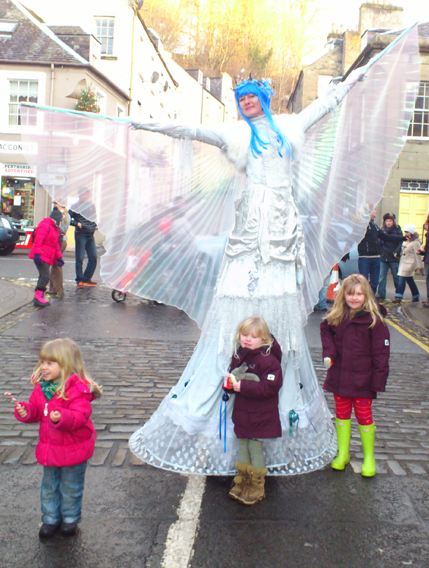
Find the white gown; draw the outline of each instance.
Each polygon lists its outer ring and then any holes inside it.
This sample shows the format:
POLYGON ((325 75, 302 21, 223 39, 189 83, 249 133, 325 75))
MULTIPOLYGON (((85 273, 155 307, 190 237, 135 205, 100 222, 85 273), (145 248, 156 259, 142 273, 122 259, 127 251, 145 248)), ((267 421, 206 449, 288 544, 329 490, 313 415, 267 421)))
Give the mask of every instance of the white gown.
MULTIPOLYGON (((283 385, 278 395, 283 437, 264 441, 263 449, 269 474, 286 475, 308 472, 322 467, 331 461, 336 451, 336 438, 325 399, 316 377, 304 335, 306 312, 300 287, 297 283, 297 272, 305 262, 305 249, 301 219, 294 200, 292 184, 292 158, 285 153, 279 156, 277 135, 263 115, 253 120, 262 139, 271 142, 259 157, 254 157, 249 146, 246 156, 246 188, 236 204, 235 223, 228 239, 213 301, 205 320, 197 347, 178 383, 170 392, 147 423, 130 437, 130 448, 138 457, 152 465, 175 471, 213 475, 228 475, 234 472, 239 449, 231 418, 234 394, 227 405, 226 443, 219 435, 221 421, 221 434, 224 439, 224 419, 220 420, 222 401, 222 376, 227 371, 233 351, 234 341, 240 321, 250 316, 263 316, 282 349, 283 385), (299 421, 290 424, 290 411, 299 416, 299 421)), ((329 105, 320 102, 318 116, 337 102, 332 96, 329 105)), ((200 129, 199 140, 215 136, 200 129)), ((301 121, 295 121, 295 128, 305 128, 304 115, 301 121)), ((225 137, 220 136, 219 146, 225 147, 225 137)))

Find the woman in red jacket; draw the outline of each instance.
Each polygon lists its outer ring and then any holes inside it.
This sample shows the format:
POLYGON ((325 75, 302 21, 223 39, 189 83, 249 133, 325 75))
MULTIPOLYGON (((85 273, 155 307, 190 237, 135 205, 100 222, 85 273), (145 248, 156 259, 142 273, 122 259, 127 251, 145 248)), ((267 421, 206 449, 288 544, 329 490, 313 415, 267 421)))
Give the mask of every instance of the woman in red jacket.
POLYGON ((236 464, 237 474, 228 495, 246 505, 253 505, 265 497, 265 477, 267 473, 262 449, 263 439, 280 438, 282 433, 279 411, 279 400, 278 393, 282 385, 281 359, 282 355, 280 346, 271 334, 265 321, 259 317, 246 318, 240 325, 235 342, 235 350, 229 370, 233 372, 228 377, 230 384, 226 384, 225 390, 235 393, 232 420, 234 424, 234 431, 239 441, 239 458, 236 464))
POLYGON ((19 421, 29 423, 40 422, 39 434, 40 440, 36 447, 36 457, 38 462, 44 466, 41 492, 42 526, 39 532, 41 538, 53 537, 58 531, 65 536, 74 535, 81 517, 81 512, 85 473, 87 461, 93 454, 96 435, 90 416, 92 411, 90 402, 101 395, 100 388, 86 373, 79 349, 75 343, 68 338, 50 341, 43 346, 40 352, 39 361, 34 370, 31 381, 35 386, 28 402, 18 402, 15 407, 15 416, 19 421))
POLYGON ((389 331, 384 321, 385 308, 376 303, 371 289, 365 277, 359 274, 353 274, 344 280, 343 284, 335 300, 332 310, 320 325, 324 362, 328 372, 323 388, 334 394, 336 410, 336 427, 338 442, 338 455, 330 465, 336 470, 343 470, 350 460, 349 453, 349 446, 351 434, 351 418, 352 404, 358 422, 364 457, 361 473, 363 477, 373 477, 376 472, 374 453, 375 426, 373 421, 371 408, 372 400, 376 398, 378 392, 384 392, 389 371, 390 339, 389 331))
POLYGON ((49 301, 44 298, 44 294, 49 283, 50 275, 50 267, 55 265, 61 268, 64 264, 60 247, 60 235, 58 226, 53 218, 45 218, 40 221, 37 227, 33 245, 28 257, 33 260, 39 272, 39 277, 35 291, 34 305, 38 307, 44 307, 49 305, 49 301))

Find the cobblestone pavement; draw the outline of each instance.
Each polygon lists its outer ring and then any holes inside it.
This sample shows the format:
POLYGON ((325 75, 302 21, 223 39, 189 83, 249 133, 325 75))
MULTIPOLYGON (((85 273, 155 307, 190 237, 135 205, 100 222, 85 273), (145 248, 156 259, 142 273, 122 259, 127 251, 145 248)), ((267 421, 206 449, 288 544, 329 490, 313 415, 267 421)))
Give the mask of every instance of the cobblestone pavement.
MULTIPOLYGON (((142 464, 128 450, 127 441, 131 433, 146 421, 178 379, 195 346, 195 340, 179 338, 175 339, 82 338, 79 342, 89 373, 103 386, 104 396, 93 404, 93 419, 98 435, 95 453, 90 462, 92 466, 117 467, 130 467, 142 464)), ((429 476, 429 388, 427 380, 429 373, 429 361, 427 353, 422 351, 411 356, 405 352, 392 354, 387 392, 382 394, 374 405, 374 417, 377 425, 376 442, 377 473, 401 476, 429 476)), ((27 400, 32 390, 29 380, 40 346, 51 337, 44 326, 38 327, 37 338, 15 334, 14 330, 30 321, 36 309, 30 304, 0 319, 0 333, 2 352, 1 392, 9 391, 22 400, 27 400)), ((38 425, 24 425, 16 421, 13 415, 13 406, 7 397, 0 397, 0 463, 10 466, 35 464, 34 447, 37 441, 38 425)), ((78 295, 71 283, 66 283, 68 302, 110 302, 110 290, 102 285, 84 296, 78 295)), ((420 327, 407 324, 400 311, 391 307, 391 317, 399 327, 407 325, 408 333, 418 335, 420 342, 429 344, 428 332, 420 327)), ((351 444, 352 466, 355 473, 360 473, 360 465, 363 457, 357 428, 354 424, 351 444)), ((323 381, 326 372, 320 362, 320 350, 314 347, 311 351, 319 381, 323 381)), ((327 394, 328 405, 333 410, 333 397, 327 394)), ((128 298, 129 304, 141 302, 135 298, 128 298)))

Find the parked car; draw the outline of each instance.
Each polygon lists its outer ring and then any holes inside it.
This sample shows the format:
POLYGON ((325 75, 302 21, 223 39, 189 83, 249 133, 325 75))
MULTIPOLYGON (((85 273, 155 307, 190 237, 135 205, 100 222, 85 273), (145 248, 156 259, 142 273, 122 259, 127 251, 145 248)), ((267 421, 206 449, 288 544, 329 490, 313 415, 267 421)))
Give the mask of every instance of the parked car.
POLYGON ((11 253, 15 248, 16 243, 26 240, 26 231, 22 229, 22 226, 20 221, 14 218, 0 214, 0 256, 4 256, 11 253))

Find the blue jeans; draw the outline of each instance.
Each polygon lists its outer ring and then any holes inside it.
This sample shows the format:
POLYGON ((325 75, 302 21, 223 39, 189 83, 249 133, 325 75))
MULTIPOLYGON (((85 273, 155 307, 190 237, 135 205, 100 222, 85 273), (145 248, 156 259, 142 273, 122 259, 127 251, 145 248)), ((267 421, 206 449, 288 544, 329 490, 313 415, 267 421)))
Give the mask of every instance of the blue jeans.
POLYGON ((369 282, 372 290, 375 295, 377 288, 379 282, 380 268, 380 257, 360 257, 358 260, 358 265, 359 273, 365 277, 369 282))
POLYGON ((428 265, 426 272, 426 279, 427 297, 428 302, 429 300, 429 267, 428 265))
POLYGON ((95 242, 93 235, 84 235, 75 233, 75 256, 76 278, 76 282, 89 282, 91 279, 95 271, 97 263, 97 254, 95 242), (83 264, 85 253, 86 252, 88 259, 87 265, 84 274, 83 271, 83 264))
POLYGON ((82 500, 83 494, 85 473, 87 465, 87 460, 83 463, 68 467, 64 467, 44 466, 44 471, 41 489, 41 498, 42 520, 43 524, 48 524, 59 525, 61 522, 66 523, 76 523, 80 521, 81 517, 82 500))
POLYGON ((396 291, 395 297, 399 297, 402 298, 405 291, 406 284, 407 282, 412 294, 413 299, 415 298, 419 298, 419 291, 417 286, 412 276, 408 277, 398 276, 398 285, 396 291))
POLYGON ((390 262, 380 261, 380 272, 378 286, 378 293, 382 298, 386 298, 386 286, 387 276, 389 268, 390 268, 394 282, 395 288, 395 292, 398 285, 398 274, 397 276, 399 266, 399 262, 390 262))
POLYGON ((330 274, 328 274, 324 280, 321 290, 319 292, 318 298, 318 302, 314 307, 315 310, 324 310, 328 308, 327 299, 327 294, 329 286, 330 280, 330 274))

